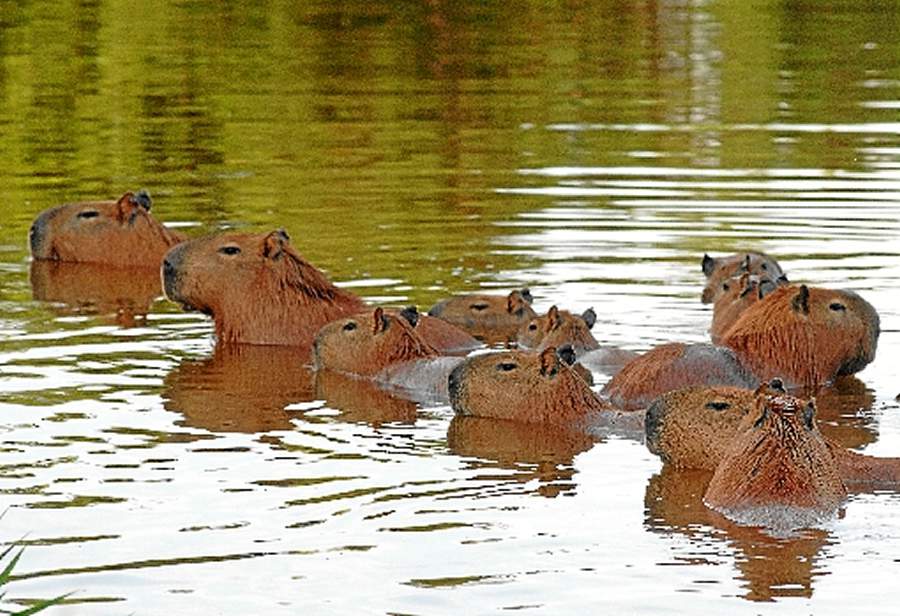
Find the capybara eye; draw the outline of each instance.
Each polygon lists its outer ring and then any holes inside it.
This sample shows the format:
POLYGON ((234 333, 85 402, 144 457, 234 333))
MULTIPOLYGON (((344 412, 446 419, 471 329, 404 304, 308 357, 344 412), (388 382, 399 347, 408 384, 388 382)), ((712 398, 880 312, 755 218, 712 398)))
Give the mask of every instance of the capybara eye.
POLYGON ((714 401, 706 404, 706 408, 717 411, 722 411, 727 410, 731 406, 729 403, 721 401, 714 401))
POLYGON ((85 210, 78 213, 77 216, 78 218, 87 219, 95 218, 99 216, 99 212, 95 210, 85 210))
POLYGON ((763 270, 767 270, 767 264, 762 262, 761 267, 763 270))
POLYGON ((242 250, 236 246, 225 246, 220 248, 218 252, 222 254, 231 256, 239 254, 242 250))
POLYGON ((505 362, 497 365, 497 370, 505 372, 511 371, 517 368, 517 364, 509 362, 505 362))
POLYGON ((724 291, 728 291, 730 289, 730 285, 727 283, 723 283, 722 287, 724 291))
POLYGON ((357 328, 357 324, 355 322, 351 321, 344 325, 342 329, 345 331, 353 331, 357 328))
POLYGON ((528 328, 530 332, 531 331, 535 331, 537 328, 538 327, 537 324, 533 323, 531 323, 528 328))
POLYGON ((846 310, 846 306, 838 302, 834 302, 829 305, 829 308, 833 311, 844 311, 846 310))
POLYGON ((485 310, 490 306, 486 303, 477 303, 475 304, 471 304, 470 307, 473 310, 477 311, 481 311, 485 310))

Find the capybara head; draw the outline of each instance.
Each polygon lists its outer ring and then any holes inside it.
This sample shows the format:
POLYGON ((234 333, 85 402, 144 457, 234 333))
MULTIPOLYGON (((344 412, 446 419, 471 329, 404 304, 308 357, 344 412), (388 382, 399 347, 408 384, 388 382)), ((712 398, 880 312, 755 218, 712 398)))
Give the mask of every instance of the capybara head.
POLYGON ((538 353, 517 350, 471 356, 454 369, 449 378, 449 389, 451 404, 456 413, 463 415, 517 420, 526 422, 577 425, 591 412, 604 410, 608 408, 594 393, 582 377, 572 367, 575 353, 567 352, 559 353, 552 347, 538 353))
POLYGON ((165 292, 168 298, 185 306, 209 314, 215 319, 217 337, 223 342, 278 345, 309 345, 317 331, 327 322, 362 309, 362 300, 338 288, 294 249, 286 232, 277 230, 269 233, 224 234, 196 239, 177 246, 168 252, 163 260, 162 275, 165 292))
POLYGON ((713 303, 723 291, 722 284, 725 280, 744 273, 763 276, 782 284, 787 282, 787 278, 784 274, 781 267, 774 258, 760 252, 746 252, 727 256, 714 258, 705 253, 701 265, 707 281, 702 294, 702 303, 713 303))
POLYGON ((111 265, 157 267, 166 251, 184 239, 181 235, 166 228, 150 214, 151 199, 146 191, 142 190, 137 193, 127 192, 116 201, 83 202, 62 205, 45 210, 34 220, 29 233, 29 243, 33 259, 106 264, 111 265))
POLYGON ((313 358, 316 369, 327 369, 343 373, 372 377, 391 365, 426 358, 436 357, 438 353, 419 336, 414 328, 419 315, 414 309, 402 311, 398 314, 389 314, 379 307, 374 309, 334 321, 324 326, 316 336, 313 348, 313 358))
POLYGON ((604 387, 601 394, 607 397, 614 406, 628 410, 646 408, 659 396, 670 391, 695 386, 726 386, 746 388, 754 387, 757 382, 740 364, 734 352, 727 348, 704 344, 669 343, 654 348, 625 364, 622 368, 604 387))
POLYGON ((846 496, 847 492, 827 443, 819 432, 815 419, 815 404, 813 400, 803 400, 765 386, 756 395, 752 411, 745 416, 738 427, 738 434, 729 445, 708 486, 704 499, 707 505, 734 520, 744 524, 796 528, 813 524, 833 514, 846 496))
POLYGON ((713 305, 713 317, 710 329, 711 339, 714 344, 719 344, 723 335, 747 308, 764 298, 778 287, 781 283, 766 276, 745 273, 739 276, 727 279, 722 283, 721 292, 713 305))
POLYGON ((531 307, 532 296, 528 288, 515 290, 505 296, 476 294, 453 297, 437 303, 429 310, 428 314, 457 325, 477 337, 491 342, 514 339, 520 325, 536 315, 531 307))
POLYGON ((796 386, 815 387, 831 382, 836 376, 855 373, 874 360, 880 328, 879 317, 874 308, 854 292, 791 285, 778 288, 765 298, 749 307, 723 336, 722 343, 734 350, 741 362, 761 380, 779 376, 796 386))
POLYGON ((552 346, 557 348, 570 344, 578 353, 599 348, 599 344, 590 331, 596 321, 596 315, 592 308, 579 315, 574 315, 570 312, 558 310, 557 306, 552 306, 545 315, 537 316, 520 326, 517 337, 517 342, 520 347, 539 351, 552 346))

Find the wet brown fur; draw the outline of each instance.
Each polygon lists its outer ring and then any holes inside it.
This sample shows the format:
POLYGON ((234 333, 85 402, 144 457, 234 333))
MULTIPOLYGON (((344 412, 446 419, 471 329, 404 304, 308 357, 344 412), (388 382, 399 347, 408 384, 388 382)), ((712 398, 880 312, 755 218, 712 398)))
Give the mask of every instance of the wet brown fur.
POLYGON ((746 274, 728 279, 722 285, 722 292, 716 300, 713 307, 713 317, 710 329, 711 340, 715 344, 720 344, 723 335, 738 319, 744 311, 762 299, 774 290, 779 284, 768 277, 746 274))
POLYGON ((30 243, 34 259, 70 262, 93 263, 120 266, 158 268, 164 254, 172 247, 185 239, 183 235, 167 228, 157 221, 140 202, 149 203, 149 196, 143 195, 139 199, 133 192, 126 192, 117 200, 64 204, 44 211, 34 221, 30 235, 30 243), (91 218, 84 217, 84 213, 96 213, 91 218))
POLYGON ((590 331, 590 327, 584 317, 552 306, 546 314, 534 317, 521 325, 518 330, 517 341, 519 347, 541 351, 549 347, 561 347, 569 343, 577 353, 597 349, 601 346, 590 331))
POLYGON ((764 275, 773 280, 777 280, 783 276, 782 268, 773 257, 759 252, 744 252, 723 257, 712 258, 704 254, 703 269, 707 281, 702 293, 701 301, 705 304, 715 302, 723 290, 722 285, 726 280, 742 273, 748 273, 752 275, 764 275))
POLYGON ((511 341, 515 339, 520 325, 536 315, 530 305, 531 297, 527 290, 515 290, 506 295, 471 294, 453 297, 437 303, 429 310, 428 314, 457 326, 479 339, 490 343, 511 341))
POLYGON ((829 383, 840 374, 851 374, 861 369, 874 359, 879 331, 878 315, 867 302, 855 294, 846 291, 792 286, 784 286, 774 291, 763 300, 748 308, 723 336, 722 344, 734 350, 742 364, 760 380, 780 377, 795 385, 813 388, 829 383), (832 305, 845 306, 843 310, 831 310, 832 305), (807 300, 800 301, 808 291, 807 300))

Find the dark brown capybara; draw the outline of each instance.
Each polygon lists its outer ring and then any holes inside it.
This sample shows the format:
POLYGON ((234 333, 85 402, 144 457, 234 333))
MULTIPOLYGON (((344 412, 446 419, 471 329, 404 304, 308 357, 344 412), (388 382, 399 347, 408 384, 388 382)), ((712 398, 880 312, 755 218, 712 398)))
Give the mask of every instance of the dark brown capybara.
POLYGON ((529 288, 511 291, 508 295, 472 294, 452 297, 438 302, 428 311, 429 315, 453 324, 461 328, 477 338, 488 343, 502 343, 515 340, 520 325, 536 315, 531 306, 533 299, 529 288))
POLYGON ((722 292, 715 301, 713 307, 713 316, 710 328, 711 341, 715 344, 720 344, 723 335, 737 320, 746 309, 764 298, 780 285, 766 276, 746 274, 737 277, 731 278, 722 283, 722 292))
POLYGON ((458 357, 441 357, 437 350, 426 342, 417 332, 418 314, 414 309, 402 311, 398 314, 390 314, 380 307, 337 320, 326 325, 317 333, 313 347, 313 362, 317 370, 328 370, 370 379, 403 391, 417 392, 423 400, 446 400, 448 378, 452 369, 463 360, 458 357))
POLYGON ((726 386, 748 388, 756 385, 756 379, 742 367, 734 353, 729 349, 706 344, 669 343, 654 348, 629 362, 605 385, 601 392, 614 406, 628 410, 646 408, 658 397, 666 392, 693 386, 726 386))
POLYGON ((109 315, 115 323, 123 327, 131 327, 145 322, 147 314, 153 301, 161 295, 162 291, 157 268, 116 267, 103 264, 66 262, 35 259, 30 263, 30 279, 34 299, 64 305, 53 309, 65 313, 109 315))
MULTIPOLYGON (((176 246, 163 258, 162 279, 167 297, 187 308, 196 309, 214 318, 218 341, 225 343, 310 347, 317 331, 328 322, 364 310, 366 305, 360 298, 339 288, 294 249, 286 232, 277 230, 269 233, 223 234, 196 239, 176 246)), ((460 329, 436 319, 423 318, 421 332, 425 340, 442 352, 466 351, 478 346, 478 342, 460 329)))
POLYGON ((158 268, 164 255, 170 248, 185 240, 184 236, 163 226, 150 214, 151 200, 145 189, 135 193, 127 192, 115 201, 86 202, 65 204, 44 211, 33 221, 29 234, 29 245, 34 259, 70 262, 93 263, 121 266, 158 268))
POLYGON ((780 287, 747 309, 722 337, 722 344, 732 349, 741 363, 761 381, 777 377, 784 379, 791 386, 814 388, 828 384, 838 376, 852 374, 861 370, 874 359, 880 330, 879 316, 871 305, 854 292, 791 285, 780 287))
POLYGON ((837 511, 847 496, 847 490, 829 446, 818 430, 815 419, 815 403, 762 387, 755 399, 753 410, 742 419, 736 436, 728 446, 710 481, 704 499, 706 505, 741 524, 771 528, 782 532, 817 524, 831 518, 837 511))
POLYGON ((452 372, 449 379, 450 401, 455 412, 460 415, 512 420, 530 423, 556 424, 589 431, 616 430, 643 430, 643 413, 620 413, 595 394, 574 367, 575 355, 571 348, 561 351, 551 347, 539 353, 516 350, 470 356, 452 372))
POLYGON ((702 304, 714 303, 723 290, 721 284, 728 279, 744 273, 765 276, 779 284, 787 283, 787 278, 778 262, 772 257, 760 252, 744 252, 727 256, 714 258, 705 253, 701 265, 707 281, 702 294, 702 304))

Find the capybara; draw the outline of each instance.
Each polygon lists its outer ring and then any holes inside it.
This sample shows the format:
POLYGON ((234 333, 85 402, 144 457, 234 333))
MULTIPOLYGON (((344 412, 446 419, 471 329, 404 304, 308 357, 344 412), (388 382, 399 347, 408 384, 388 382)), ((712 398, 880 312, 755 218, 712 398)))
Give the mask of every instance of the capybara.
POLYGON ((722 344, 732 349, 742 364, 760 380, 781 377, 792 386, 814 388, 830 383, 836 376, 857 373, 874 359, 880 330, 878 314, 870 304, 852 291, 826 289, 789 285, 780 287, 747 309, 722 337, 722 344))
POLYGON ((574 353, 569 349, 561 353, 551 347, 539 353, 517 350, 471 356, 452 371, 449 380, 450 401, 455 412, 461 415, 513 420, 522 422, 556 424, 589 431, 597 430, 643 430, 643 413, 620 413, 596 395, 573 367, 574 353))
POLYGON ((847 491, 829 447, 816 426, 814 401, 803 400, 765 387, 755 398, 753 410, 742 419, 736 438, 731 441, 713 475, 704 497, 705 504, 738 523, 787 530, 814 525, 832 517, 847 496, 847 491))
MULTIPOLYGON (((651 452, 658 454, 667 465, 683 468, 714 470, 724 457, 725 452, 738 433, 741 422, 751 412, 758 397, 767 393, 784 393, 784 387, 778 378, 755 390, 715 387, 709 388, 695 387, 670 392, 656 399, 647 410, 645 422, 645 441, 651 452)), ((824 436, 825 442, 837 465, 840 476, 847 487, 861 491, 886 486, 900 485, 900 458, 875 457, 849 450, 833 437, 824 436)), ((839 426, 822 426, 817 422, 820 431, 840 436, 845 434, 839 426)))
POLYGON ((754 377, 742 367, 734 353, 729 349, 706 344, 669 343, 654 348, 629 362, 605 385, 601 392, 614 406, 628 410, 645 408, 657 397, 667 392, 691 386, 727 386, 748 388, 756 385, 754 377))
POLYGON ((182 235, 165 227, 150 214, 151 200, 145 189, 135 193, 127 192, 115 201, 86 202, 65 204, 45 210, 34 220, 29 233, 29 243, 33 259, 158 268, 164 254, 173 246, 185 240, 182 235))
POLYGON ((440 301, 429 310, 428 314, 458 326, 479 339, 489 343, 501 343, 515 340, 520 325, 536 315, 531 306, 533 299, 528 288, 515 290, 506 295, 473 294, 457 296, 440 301))
MULTIPOLYGON (((328 322, 364 310, 365 306, 360 298, 335 286, 325 275, 302 257, 293 247, 286 232, 277 230, 269 233, 223 234, 196 239, 176 246, 163 258, 162 275, 164 288, 168 299, 213 316, 218 340, 224 343, 301 346, 309 348, 318 330, 328 322)), ((460 329, 436 319, 422 318, 421 335, 441 352, 463 351, 478 347, 478 342, 460 329)))
POLYGON ((702 303, 713 303, 723 291, 722 283, 726 280, 742 273, 747 273, 753 275, 764 275, 780 284, 786 283, 787 279, 781 267, 773 257, 759 252, 745 252, 723 257, 714 258, 705 253, 701 265, 707 281, 702 294, 702 303))
POLYGON ((415 390, 427 395, 425 399, 446 399, 447 383, 451 370, 463 360, 458 357, 443 357, 417 333, 418 314, 412 310, 403 311, 398 314, 390 314, 380 307, 327 323, 317 334, 313 346, 313 361, 317 370, 324 369, 371 379, 404 391, 415 390))
POLYGON ((753 275, 745 273, 738 277, 730 278, 722 283, 722 292, 715 301, 713 307, 713 316, 710 331, 711 339, 714 344, 720 344, 722 336, 734 323, 747 308, 761 300, 777 288, 778 283, 765 276, 753 275))
POLYGON ((638 355, 635 352, 610 346, 601 345, 590 332, 596 321, 596 313, 590 308, 580 315, 576 315, 568 311, 560 310, 554 304, 545 315, 536 316, 520 326, 517 338, 519 348, 541 351, 549 347, 561 348, 567 345, 571 346, 577 355, 579 363, 591 370, 608 374, 614 374, 624 365, 638 355))

